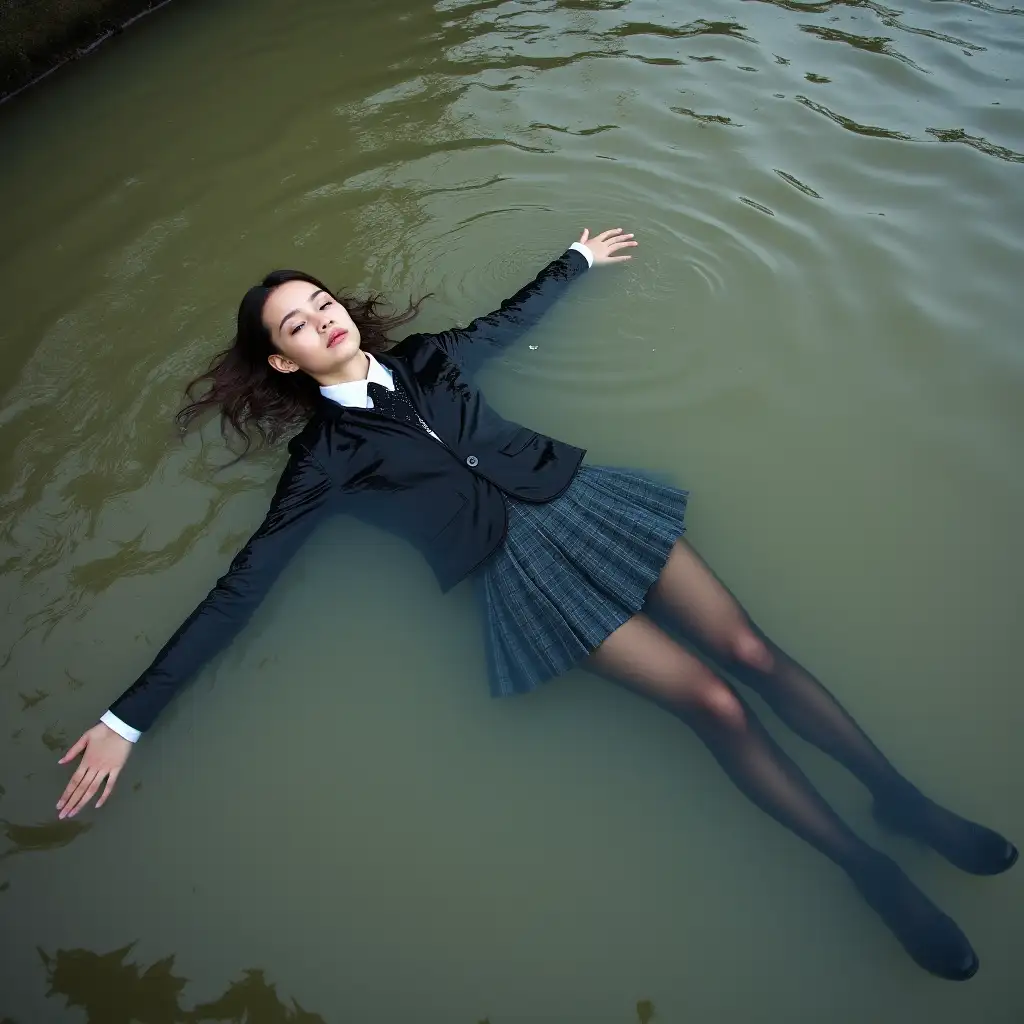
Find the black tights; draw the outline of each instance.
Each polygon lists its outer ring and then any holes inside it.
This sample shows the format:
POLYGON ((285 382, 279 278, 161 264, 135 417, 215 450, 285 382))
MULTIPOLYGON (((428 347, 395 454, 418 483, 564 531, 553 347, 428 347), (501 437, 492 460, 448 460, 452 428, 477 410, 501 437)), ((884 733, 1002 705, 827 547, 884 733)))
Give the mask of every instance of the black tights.
POLYGON ((696 657, 682 648, 642 614, 619 628, 592 657, 594 667, 661 705, 691 726, 735 784, 756 805, 846 870, 853 870, 873 852, 858 838, 830 807, 791 758, 773 740, 753 712, 726 682, 720 679, 696 657))
MULTIPOLYGON (((924 838, 960 867, 979 873, 994 873, 1012 864, 1016 851, 997 834, 970 823, 926 799, 891 764, 821 683, 756 629, 740 605, 687 543, 677 543, 650 598, 670 614, 704 655, 756 691, 793 731, 843 764, 869 789, 888 823, 924 838)), ((591 657, 592 666, 672 711, 695 730, 736 785, 759 807, 850 873, 879 857, 838 816, 725 680, 641 614, 618 629, 591 657)))

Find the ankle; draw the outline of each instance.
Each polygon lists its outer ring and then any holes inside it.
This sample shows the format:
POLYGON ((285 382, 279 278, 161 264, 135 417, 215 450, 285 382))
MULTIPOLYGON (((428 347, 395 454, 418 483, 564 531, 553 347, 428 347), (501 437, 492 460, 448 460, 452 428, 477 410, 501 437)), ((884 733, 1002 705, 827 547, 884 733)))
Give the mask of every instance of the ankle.
POLYGON ((896 871, 900 871, 899 867, 891 858, 870 846, 863 844, 862 848, 855 851, 840 865, 852 881, 856 884, 863 881, 896 871))
POLYGON ((888 778, 871 787, 872 794, 876 808, 883 810, 898 810, 905 813, 916 810, 925 810, 931 802, 917 787, 898 775, 894 778, 888 778))

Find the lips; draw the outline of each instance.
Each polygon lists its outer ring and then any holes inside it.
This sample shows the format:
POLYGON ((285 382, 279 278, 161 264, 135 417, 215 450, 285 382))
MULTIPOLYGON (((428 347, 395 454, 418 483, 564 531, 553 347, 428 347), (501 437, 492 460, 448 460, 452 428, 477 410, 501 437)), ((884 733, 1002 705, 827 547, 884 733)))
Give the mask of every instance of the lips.
POLYGON ((347 330, 340 329, 336 329, 329 334, 328 339, 328 348, 333 347, 340 342, 347 336, 348 332, 347 330))

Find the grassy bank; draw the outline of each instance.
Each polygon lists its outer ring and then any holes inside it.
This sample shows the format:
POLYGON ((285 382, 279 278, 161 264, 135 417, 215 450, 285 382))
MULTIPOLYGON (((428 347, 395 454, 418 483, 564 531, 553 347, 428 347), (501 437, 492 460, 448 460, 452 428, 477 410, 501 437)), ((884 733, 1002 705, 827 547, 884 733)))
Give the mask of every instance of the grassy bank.
POLYGON ((112 32, 116 32, 125 21, 158 5, 160 0, 0 0, 0 96, 8 95, 112 32))

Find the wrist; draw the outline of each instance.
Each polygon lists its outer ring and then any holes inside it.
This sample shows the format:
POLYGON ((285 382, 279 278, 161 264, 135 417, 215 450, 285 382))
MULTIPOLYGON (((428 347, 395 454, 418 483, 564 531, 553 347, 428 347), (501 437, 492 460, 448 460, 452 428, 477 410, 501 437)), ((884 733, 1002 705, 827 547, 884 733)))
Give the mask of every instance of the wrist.
POLYGON ((140 730, 136 729, 124 722, 109 710, 100 718, 100 723, 124 739, 131 743, 136 743, 142 734, 140 730))
POLYGON ((588 262, 588 267, 592 267, 595 261, 593 251, 583 242, 576 241, 571 244, 569 248, 581 253, 588 262))

